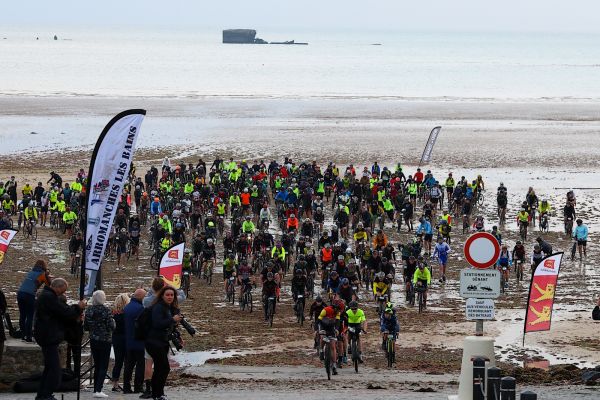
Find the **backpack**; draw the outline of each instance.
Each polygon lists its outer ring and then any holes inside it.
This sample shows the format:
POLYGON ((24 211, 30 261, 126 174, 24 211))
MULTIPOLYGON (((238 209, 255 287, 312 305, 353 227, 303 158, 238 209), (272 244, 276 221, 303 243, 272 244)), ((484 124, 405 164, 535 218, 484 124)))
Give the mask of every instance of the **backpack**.
POLYGON ((153 306, 145 308, 136 319, 134 322, 134 339, 136 340, 143 341, 147 339, 148 333, 151 328, 152 320, 152 312, 153 306))

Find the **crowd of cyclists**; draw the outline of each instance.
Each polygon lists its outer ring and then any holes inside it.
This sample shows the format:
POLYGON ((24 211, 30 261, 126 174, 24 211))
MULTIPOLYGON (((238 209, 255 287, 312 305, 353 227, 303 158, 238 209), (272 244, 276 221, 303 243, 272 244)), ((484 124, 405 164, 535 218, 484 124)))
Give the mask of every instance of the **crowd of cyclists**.
MULTIPOLYGON (((307 313, 314 330, 316 348, 333 375, 350 357, 356 368, 363 362, 360 334, 367 333, 366 307, 371 303, 376 310, 383 351, 391 366, 395 361, 395 341, 400 330, 392 297, 392 289, 399 281, 408 306, 419 304, 419 312, 427 310, 427 294, 432 284, 434 269, 429 263, 438 264, 440 289, 446 284, 448 261, 455 229, 466 233, 486 230, 483 206, 485 185, 481 175, 472 180, 454 178, 452 172, 440 180, 429 170, 407 174, 399 163, 391 169, 374 162, 371 167, 339 166, 332 162, 320 166, 316 161, 296 163, 290 158, 272 162, 216 159, 209 165, 201 159, 196 164, 173 164, 166 157, 161 168, 152 167, 138 176, 133 165, 117 210, 105 257, 116 259, 116 270, 127 268, 127 259, 140 256, 142 246, 150 252, 150 268, 157 269, 162 254, 174 244, 185 243, 182 288, 189 297, 201 291, 201 279, 210 285, 216 267, 221 266, 224 298, 234 304, 236 298, 241 309, 252 309, 252 291, 259 286, 264 319, 271 325, 284 287, 289 284, 294 314, 302 325, 307 313)), ((14 177, 0 185, 0 228, 17 226, 33 233, 38 225, 53 228, 68 238, 72 273, 76 275, 83 244, 81 231, 86 200, 86 173, 82 169, 70 185, 53 171, 45 185, 41 182, 34 188, 27 184, 21 189, 21 200, 17 202, 17 183, 14 177)), ((503 249, 496 267, 501 269, 505 287, 513 270, 517 280, 522 280, 526 263, 535 266, 544 256, 552 253, 552 246, 539 236, 527 260, 528 232, 537 224, 541 233, 547 232, 552 209, 547 199, 540 200, 531 187, 516 216, 520 239, 510 251, 498 228, 505 227, 508 203, 507 189, 501 182, 496 191, 497 223, 491 230, 503 249)), ((576 200, 573 192, 569 192, 563 209, 565 232, 575 238, 580 257, 586 257, 587 228, 579 218, 574 229, 576 200)))

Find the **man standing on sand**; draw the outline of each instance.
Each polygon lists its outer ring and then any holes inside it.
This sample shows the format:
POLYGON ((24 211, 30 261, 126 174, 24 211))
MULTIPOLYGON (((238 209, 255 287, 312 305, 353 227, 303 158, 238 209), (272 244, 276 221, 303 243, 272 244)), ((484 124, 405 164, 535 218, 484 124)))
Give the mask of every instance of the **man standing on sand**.
POLYGON ((145 361, 145 351, 144 342, 135 340, 135 321, 142 312, 144 308, 142 302, 146 295, 146 290, 139 288, 135 291, 131 301, 124 307, 125 332, 126 348, 127 352, 125 362, 123 394, 139 393, 143 392, 145 361), (131 379, 135 368, 135 375, 133 391, 131 387, 131 379))
POLYGON ((582 254, 583 252, 583 257, 587 257, 586 251, 586 247, 588 236, 588 228, 583 222, 581 218, 576 220, 577 225, 573 232, 573 237, 577 242, 577 246, 579 251, 580 261, 582 258, 582 254))
POLYGON ((62 376, 58 347, 65 338, 66 325, 80 318, 87 304, 85 300, 81 300, 78 304, 69 306, 60 299, 68 289, 68 284, 63 278, 55 278, 49 286, 45 286, 36 303, 35 329, 34 336, 37 343, 41 346, 44 360, 44 369, 37 394, 36 400, 49 400, 54 399, 53 393, 60 385, 62 376))

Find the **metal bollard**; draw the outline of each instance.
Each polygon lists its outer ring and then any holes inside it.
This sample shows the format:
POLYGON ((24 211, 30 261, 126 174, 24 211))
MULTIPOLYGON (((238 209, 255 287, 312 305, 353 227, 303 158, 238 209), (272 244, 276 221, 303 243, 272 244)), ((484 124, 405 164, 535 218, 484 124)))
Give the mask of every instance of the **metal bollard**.
POLYGON ((503 377, 500 382, 500 400, 516 400, 516 382, 515 378, 511 377, 503 377))
POLYGON ((524 391, 526 392, 522 392, 520 396, 520 400, 537 400, 537 394, 533 392, 529 391, 524 391))
POLYGON ((485 400, 485 370, 486 372, 485 364, 486 360, 481 357, 477 357, 473 359, 473 400, 485 400))
POLYGON ((487 383, 486 388, 487 396, 487 400, 500 400, 500 380, 501 370, 496 367, 491 367, 487 369, 487 383))

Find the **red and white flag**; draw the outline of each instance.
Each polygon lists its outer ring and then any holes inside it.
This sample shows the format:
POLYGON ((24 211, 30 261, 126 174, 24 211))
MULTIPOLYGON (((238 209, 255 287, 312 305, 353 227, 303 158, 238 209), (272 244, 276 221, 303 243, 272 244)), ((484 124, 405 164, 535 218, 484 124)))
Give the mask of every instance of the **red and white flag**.
POLYGON ((11 241, 18 231, 13 229, 5 229, 0 231, 0 264, 2 264, 11 241))
POLYGON ((164 279, 165 283, 179 290, 181 284, 182 268, 183 264, 184 250, 185 243, 180 243, 169 248, 163 255, 160 262, 159 273, 164 279))
POLYGON ((533 273, 528 298, 525 322, 524 333, 550 330, 551 324, 553 305, 562 258, 564 253, 560 252, 549 256, 541 260, 533 273))

